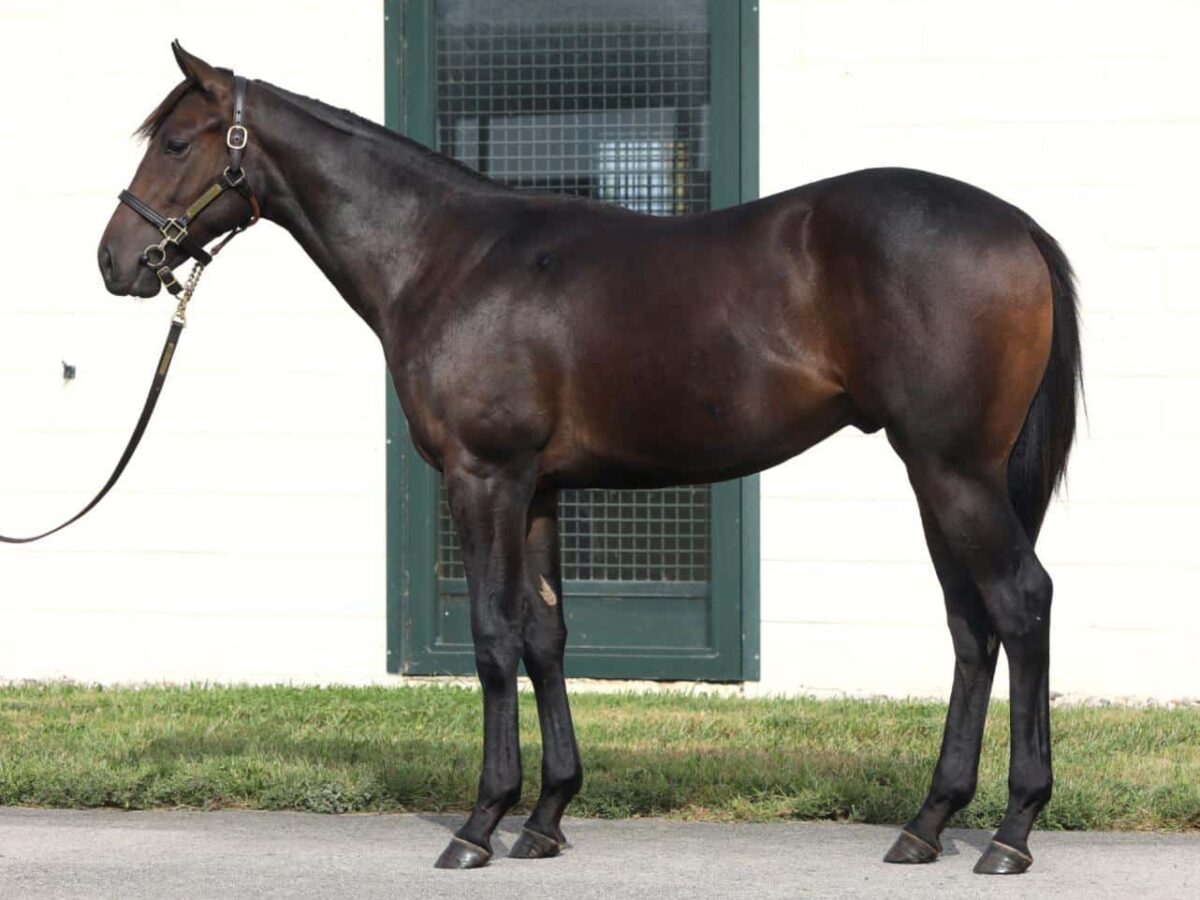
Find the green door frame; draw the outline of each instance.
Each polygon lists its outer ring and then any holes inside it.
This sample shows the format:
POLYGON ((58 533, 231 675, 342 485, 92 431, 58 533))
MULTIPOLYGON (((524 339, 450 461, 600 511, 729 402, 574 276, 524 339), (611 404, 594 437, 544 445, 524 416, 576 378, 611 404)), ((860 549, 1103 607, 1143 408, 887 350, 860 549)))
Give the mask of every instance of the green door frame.
MULTIPOLYGON (((677 651, 628 654, 570 649, 567 656, 568 675, 742 681, 760 678, 759 625, 759 484, 757 475, 713 485, 711 499, 713 562, 710 585, 713 596, 738 599, 713 604, 713 650, 702 654, 677 651)), ((387 671, 400 674, 433 674, 473 671, 473 657, 469 644, 438 644, 433 612, 438 583, 434 566, 437 517, 437 473, 419 458, 409 439, 406 422, 388 378, 386 396, 387 484, 387 671)), ((758 197, 758 0, 709 0, 711 40, 711 102, 714 110, 737 110, 736 115, 714 116, 709 148, 712 209, 731 205, 758 197), (730 127, 717 127, 717 121, 729 121, 730 127)), ((427 146, 436 145, 436 85, 433 0, 384 0, 385 32, 385 121, 387 126, 427 146)), ((574 586, 567 593, 567 601, 579 593, 574 586)), ((674 585, 661 585, 668 595, 674 585)))

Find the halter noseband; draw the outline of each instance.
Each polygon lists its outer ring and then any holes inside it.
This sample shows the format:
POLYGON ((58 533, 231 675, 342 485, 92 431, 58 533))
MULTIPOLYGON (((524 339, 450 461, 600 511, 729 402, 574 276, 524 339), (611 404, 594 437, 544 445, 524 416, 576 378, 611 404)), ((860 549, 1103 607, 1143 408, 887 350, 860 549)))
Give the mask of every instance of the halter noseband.
POLYGON ((229 151, 229 164, 218 179, 177 218, 164 216, 128 190, 121 190, 119 200, 159 229, 163 240, 145 247, 139 263, 153 269, 164 287, 173 295, 177 295, 184 289, 166 262, 169 245, 176 246, 196 261, 199 268, 193 272, 193 279, 234 236, 259 220, 259 204, 246 179, 241 160, 250 138, 244 123, 246 78, 234 75, 233 123, 226 133, 226 145, 229 151), (250 207, 250 218, 230 231, 210 253, 189 235, 189 227, 200 214, 223 193, 231 189, 240 194, 250 207))

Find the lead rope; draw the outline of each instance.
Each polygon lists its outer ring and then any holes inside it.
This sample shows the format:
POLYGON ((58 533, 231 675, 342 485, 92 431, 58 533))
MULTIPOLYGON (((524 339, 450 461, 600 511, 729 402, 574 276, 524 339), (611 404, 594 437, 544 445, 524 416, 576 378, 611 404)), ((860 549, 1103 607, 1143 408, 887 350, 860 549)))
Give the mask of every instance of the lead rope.
POLYGON ((100 490, 85 507, 73 516, 57 526, 34 536, 26 537, 13 537, 0 535, 0 543, 23 544, 39 540, 55 533, 70 525, 85 515, 103 499, 116 483, 131 459, 148 425, 162 389, 182 331, 186 325, 186 308, 204 266, 198 264, 189 275, 187 286, 182 293, 170 326, 167 338, 157 363, 154 376, 141 413, 124 450, 109 478, 100 490))
MULTIPOLYGON (((73 516, 56 527, 31 537, 11 537, 0 534, 0 543, 22 544, 39 540, 55 533, 70 525, 85 515, 100 502, 117 482, 133 455, 148 425, 163 386, 182 332, 187 323, 187 308, 207 264, 196 261, 180 293, 165 344, 159 358, 150 388, 141 413, 129 440, 111 475, 102 488, 85 507, 73 516)), ((241 227, 227 235, 211 252, 214 256, 235 236, 245 229, 241 227)))
MULTIPOLYGON (((116 483, 131 459, 148 425, 163 386, 182 332, 187 323, 187 309, 206 266, 203 262, 196 260, 180 293, 165 344, 161 353, 150 388, 141 413, 129 440, 111 475, 102 488, 84 508, 60 525, 39 534, 28 537, 11 537, 0 534, 0 543, 20 544, 33 542, 51 535, 72 524, 93 509, 106 495, 116 483)), ((236 228, 224 237, 213 249, 210 254, 213 258, 235 237, 250 226, 244 225, 236 228)), ((257 221, 257 203, 252 203, 255 215, 250 225, 257 221)))
POLYGON ((232 161, 223 174, 226 184, 215 183, 178 219, 164 217, 127 190, 121 191, 120 200, 161 230, 164 241, 148 248, 160 251, 159 262, 151 265, 143 254, 143 261, 155 271, 164 287, 178 298, 166 341, 158 361, 153 379, 139 418, 120 458, 106 483, 83 509, 58 526, 32 537, 11 537, 0 534, 0 543, 22 544, 36 541, 53 534, 80 519, 99 503, 116 483, 131 459, 148 425, 164 383, 181 334, 187 323, 187 308, 207 264, 236 236, 259 220, 260 208, 252 189, 245 182, 245 174, 241 167, 242 155, 248 140, 248 133, 243 123, 246 82, 242 76, 234 76, 234 122, 225 137, 232 161), (209 253, 192 242, 187 233, 187 226, 211 203, 224 192, 226 187, 237 190, 250 206, 251 218, 225 235, 209 253), (195 262, 182 289, 166 264, 167 244, 178 246, 194 258, 195 262))

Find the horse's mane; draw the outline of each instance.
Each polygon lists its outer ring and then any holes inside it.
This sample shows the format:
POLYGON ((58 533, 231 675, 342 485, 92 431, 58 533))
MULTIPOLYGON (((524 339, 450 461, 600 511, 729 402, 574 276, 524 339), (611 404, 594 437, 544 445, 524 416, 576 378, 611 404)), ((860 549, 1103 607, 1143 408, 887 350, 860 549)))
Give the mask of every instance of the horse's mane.
POLYGON ((351 136, 362 137, 377 137, 391 139, 397 138, 397 133, 350 111, 332 106, 317 99, 298 94, 270 83, 256 80, 255 83, 265 88, 294 107, 298 108, 333 128, 351 136))
POLYGON ((319 100, 292 92, 267 82, 255 81, 279 98, 338 131, 353 137, 379 140, 419 151, 428 161, 438 165, 448 167, 462 175, 495 187, 506 187, 461 162, 442 154, 403 136, 391 129, 344 109, 338 108, 319 100))
MULTIPOLYGON (((283 101, 341 132, 353 137, 381 140, 417 150, 431 163, 447 167, 464 176, 499 187, 503 186, 465 164, 403 137, 391 129, 344 109, 337 108, 319 100, 298 94, 264 81, 255 80, 255 84, 261 86, 283 101)), ((190 79, 186 79, 173 88, 135 131, 135 136, 148 140, 156 135, 164 122, 181 100, 193 90, 204 90, 199 84, 190 79)))

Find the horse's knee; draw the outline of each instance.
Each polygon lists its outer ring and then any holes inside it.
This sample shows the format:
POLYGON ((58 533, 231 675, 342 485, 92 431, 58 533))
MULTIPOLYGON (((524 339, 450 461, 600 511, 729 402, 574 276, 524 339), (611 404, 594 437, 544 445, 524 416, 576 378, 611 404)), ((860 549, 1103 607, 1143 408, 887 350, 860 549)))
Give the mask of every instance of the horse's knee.
POLYGON ((512 634, 504 631, 485 631, 476 633, 474 640, 474 652, 477 672, 481 682, 486 687, 493 685, 502 685, 515 676, 520 656, 520 643, 512 634))
MULTIPOLYGON (((567 638, 567 630, 560 612, 552 608, 544 594, 530 598, 522 635, 522 657, 529 675, 536 680, 561 672, 567 638)), ((561 602, 543 578, 543 584, 557 604, 561 602)))
POLYGON ((527 630, 524 640, 523 658, 530 677, 536 679, 548 676, 561 669, 564 657, 567 633, 565 627, 556 624, 541 626, 535 630, 527 630))

